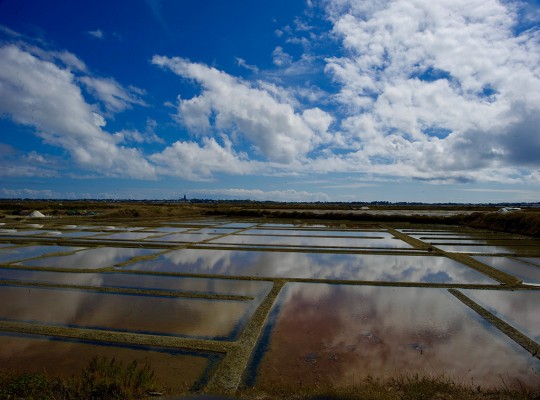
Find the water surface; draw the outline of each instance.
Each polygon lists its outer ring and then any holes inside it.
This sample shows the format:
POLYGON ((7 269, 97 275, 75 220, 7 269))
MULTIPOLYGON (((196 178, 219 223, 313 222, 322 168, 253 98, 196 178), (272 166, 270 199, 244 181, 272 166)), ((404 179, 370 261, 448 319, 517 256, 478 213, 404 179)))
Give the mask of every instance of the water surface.
POLYGON ((540 257, 529 257, 527 258, 519 258, 522 259, 524 261, 531 263, 540 267, 540 257))
POLYGON ((213 338, 229 340, 236 337, 252 311, 252 301, 230 301, 184 298, 104 293, 85 290, 69 289, 53 289, 37 287, 4 286, 0 289, 0 319, 39 323, 43 324, 140 333, 175 336, 213 338))
POLYGON ((177 234, 172 234, 164 236, 158 237, 152 237, 145 239, 145 241, 166 242, 193 243, 196 242, 200 242, 217 236, 212 234, 206 233, 179 233, 177 234))
POLYGON ((437 245, 436 247, 444 251, 452 252, 465 253, 501 254, 531 255, 540 254, 540 247, 536 246, 524 246, 512 245, 469 245, 437 245))
POLYGON ((395 238, 390 237, 377 239, 360 238, 330 238, 326 237, 276 236, 259 236, 237 235, 231 235, 219 238, 208 242, 211 244, 228 244, 251 245, 265 245, 274 246, 278 245, 285 246, 304 246, 359 248, 412 248, 412 246, 405 242, 395 238))
POLYGON ((48 254, 64 252, 70 252, 79 250, 83 249, 82 247, 60 246, 53 245, 49 246, 28 246, 14 247, 4 248, 0 249, 0 262, 6 263, 11 262, 38 257, 48 254))
POLYGON ((531 385, 540 381, 540 362, 469 309, 443 289, 374 287, 319 284, 288 283, 278 298, 257 349, 249 382, 264 385, 284 385, 312 386, 319 383, 346 386, 370 376, 378 378, 396 377, 406 373, 415 374, 444 375, 456 380, 486 387, 499 387, 503 378, 507 385, 518 386, 518 381, 531 385))
POLYGON ((464 265, 445 257, 353 254, 319 253, 285 252, 274 251, 270 252, 258 251, 184 249, 165 253, 152 260, 136 262, 122 268, 130 270, 239 276, 275 277, 286 278, 303 278, 400 282, 498 284, 496 281, 464 265))
POLYGON ((497 316, 540 344, 540 314, 539 310, 540 298, 540 291, 534 290, 510 291, 476 290, 461 290, 465 295, 481 305, 497 316))
POLYGON ((116 240, 137 240, 144 239, 155 236, 157 235, 155 233, 147 232, 126 232, 124 233, 117 233, 104 235, 94 236, 94 240, 95 239, 116 240))
POLYGON ((97 273, 81 273, 25 270, 17 269, 0 269, 0 280, 12 280, 35 283, 72 285, 117 288, 124 288, 186 292, 251 296, 260 298, 265 296, 271 288, 272 282, 226 279, 179 277, 115 272, 97 273))
POLYGON ((289 236, 313 236, 336 237, 363 237, 379 239, 390 239, 394 237, 391 234, 385 231, 368 231, 346 230, 312 230, 304 229, 306 230, 296 229, 263 229, 255 228, 257 229, 252 229, 242 232, 242 235, 266 235, 289 236))
POLYGON ((505 257, 475 256, 473 258, 483 263, 507 273, 521 280, 525 283, 531 284, 540 285, 540 268, 532 266, 523 262, 513 259, 505 257))
POLYGON ((28 372, 45 373, 51 376, 70 378, 74 376, 80 376, 82 371, 94 357, 103 357, 112 358, 126 366, 137 360, 140 367, 149 362, 155 374, 154 379, 158 385, 177 390, 197 387, 199 382, 203 379, 206 371, 216 360, 216 356, 212 356, 201 353, 188 352, 176 349, 141 346, 127 346, 106 344, 32 335, 19 335, 0 332, 0 368, 15 372, 28 372))
POLYGON ((54 256, 22 262, 21 264, 25 266, 48 268, 83 269, 97 269, 107 267, 111 267, 116 264, 124 262, 134 257, 150 255, 164 250, 152 249, 129 248, 107 247, 98 247, 91 249, 84 250, 69 255, 59 256, 54 256))

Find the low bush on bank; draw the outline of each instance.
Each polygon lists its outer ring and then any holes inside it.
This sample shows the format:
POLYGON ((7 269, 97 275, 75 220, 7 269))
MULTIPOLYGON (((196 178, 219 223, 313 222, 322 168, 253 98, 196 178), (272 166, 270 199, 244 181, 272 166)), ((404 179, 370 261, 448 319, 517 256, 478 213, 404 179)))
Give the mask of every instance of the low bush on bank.
MULTIPOLYGON (((361 381, 338 387, 331 382, 319 382, 313 385, 292 384, 288 385, 258 385, 254 388, 245 388, 238 390, 235 399, 280 400, 427 400, 540 400, 540 385, 535 388, 521 386, 510 388, 503 384, 497 389, 484 389, 478 386, 456 382, 445 376, 426 376, 414 374, 388 379, 376 379, 368 377, 361 381)), ((48 376, 41 373, 29 373, 17 374, 6 371, 0 371, 0 400, 112 400, 149 398, 157 394, 153 385, 153 373, 147 364, 139 368, 136 361, 126 367, 113 360, 95 358, 84 370, 80 377, 67 380, 48 376)), ((232 397, 220 397, 215 392, 210 398, 200 395, 194 398, 207 399, 232 399, 232 397)))
POLYGON ((114 359, 94 358, 82 372, 80 376, 69 379, 64 379, 56 377, 51 377, 43 373, 16 373, 4 370, 0 372, 0 399, 11 400, 23 399, 28 400, 110 400, 137 399, 146 397, 148 392, 154 389, 153 379, 154 375, 149 364, 140 365, 135 361, 126 366, 114 359))

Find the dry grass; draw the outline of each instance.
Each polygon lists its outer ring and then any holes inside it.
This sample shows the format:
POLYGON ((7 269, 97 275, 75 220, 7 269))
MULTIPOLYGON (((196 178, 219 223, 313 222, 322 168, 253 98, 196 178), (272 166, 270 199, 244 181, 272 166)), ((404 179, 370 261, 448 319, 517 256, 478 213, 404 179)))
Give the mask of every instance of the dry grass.
POLYGON ((360 382, 346 386, 336 386, 331 383, 320 383, 313 387, 302 387, 297 385, 274 387, 258 387, 254 389, 245 389, 237 394, 243 399, 302 400, 307 399, 347 400, 351 399, 372 400, 443 400, 451 399, 464 400, 540 400, 540 385, 536 388, 527 388, 523 387, 511 389, 503 386, 497 389, 484 389, 455 382, 447 377, 443 376, 423 376, 414 374, 385 380, 374 379, 369 377, 360 382))
POLYGON ((124 366, 113 359, 94 358, 82 372, 80 377, 74 377, 68 380, 49 376, 42 373, 15 373, 8 371, 0 371, 0 399, 11 400, 25 399, 30 400, 110 400, 116 399, 121 400, 139 399, 147 396, 147 393, 153 389, 153 373, 149 364, 139 366, 135 360, 129 366, 124 366))
MULTIPOLYGON (((486 389, 455 382, 445 376, 424 376, 413 374, 385 380, 375 379, 369 377, 360 382, 346 386, 336 386, 329 382, 322 382, 310 387, 294 385, 270 386, 257 386, 253 388, 243 388, 236 392, 235 399, 279 400, 440 400, 540 400, 540 385, 535 388, 508 388, 503 385, 497 389, 486 389)), ((82 377, 65 380, 37 373, 33 374, 17 374, 0 370, 0 399, 11 400, 25 399, 30 400, 111 400, 148 398, 158 390, 152 384, 153 375, 149 366, 139 367, 136 362, 126 367, 112 360, 94 359, 82 373, 82 377)), ((224 398, 222 393, 216 393, 208 397, 213 399, 224 398)), ((206 399, 195 393, 191 393, 195 398, 206 399)))

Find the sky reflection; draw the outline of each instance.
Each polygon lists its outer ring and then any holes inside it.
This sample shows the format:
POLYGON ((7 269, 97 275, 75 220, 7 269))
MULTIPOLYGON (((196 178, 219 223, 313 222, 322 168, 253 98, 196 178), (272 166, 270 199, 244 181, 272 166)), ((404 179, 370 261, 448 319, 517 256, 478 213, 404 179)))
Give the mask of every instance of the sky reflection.
POLYGON ((464 294, 490 311, 535 341, 540 345, 540 314, 537 307, 540 303, 540 290, 528 291, 501 291, 479 290, 461 290, 464 294))
POLYGON ((525 283, 539 285, 540 283, 540 268, 538 268, 510 258, 504 257, 474 256, 476 257, 472 257, 479 261, 509 274, 521 280, 525 283))
POLYGON ((163 250, 153 249, 123 248, 109 247, 99 247, 97 248, 89 249, 63 256, 57 256, 27 261, 20 264, 33 267, 77 269, 97 269, 107 267, 111 267, 118 263, 126 261, 134 257, 149 255, 163 250))
POLYGON ((490 325, 482 322, 478 316, 443 289, 374 287, 319 284, 290 283, 283 289, 267 326, 267 343, 260 343, 261 346, 268 346, 260 364, 257 384, 281 384, 312 385, 318 382, 330 382, 337 385, 348 385, 369 375, 376 377, 393 377, 406 373, 413 373, 437 375, 444 374, 460 381, 488 387, 500 386, 502 377, 508 385, 515 385, 519 381, 534 385, 540 380, 540 361, 529 354, 490 325))
POLYGON ((63 252, 69 252, 83 249, 82 247, 60 246, 51 245, 53 246, 30 246, 14 247, 4 248, 0 249, 0 261, 5 263, 37 257, 39 257, 47 254, 63 252))
POLYGON ((300 278, 397 282, 461 283, 498 284, 497 282, 464 265, 445 257, 429 256, 409 256, 385 255, 279 252, 185 249, 166 253, 153 260, 142 261, 127 265, 124 269, 132 270, 241 276, 300 278))
POLYGON ((253 245, 271 245, 294 246, 306 246, 335 247, 358 248, 412 248, 412 246, 405 242, 391 237, 377 239, 363 238, 340 238, 318 237, 301 237, 295 236, 291 237, 285 236, 260 236, 238 235, 230 235, 210 241, 209 244, 230 244, 253 245))
POLYGON ((242 295, 262 298, 271 288, 272 282, 223 279, 164 276, 134 274, 121 272, 93 273, 80 273, 24 270, 18 269, 0 269, 0 280, 12 280, 50 284, 59 284, 118 288, 125 288, 204 293, 242 295))
POLYGON ((53 376, 69 378, 80 373, 94 357, 105 357, 116 360, 124 365, 130 365, 136 359, 140 366, 146 362, 150 363, 155 374, 155 382, 166 387, 182 389, 189 388, 199 380, 207 367, 209 360, 203 355, 189 354, 174 349, 113 345, 101 345, 95 343, 56 338, 52 340, 47 337, 4 333, 0 333, 0 368, 13 371, 44 373, 53 376))
POLYGON ((250 301, 229 301, 136 295, 102 293, 72 289, 55 289, 2 286, 0 293, 0 319, 23 321, 47 324, 122 331, 180 336, 228 339, 235 336, 246 321, 251 311, 252 305, 250 301))

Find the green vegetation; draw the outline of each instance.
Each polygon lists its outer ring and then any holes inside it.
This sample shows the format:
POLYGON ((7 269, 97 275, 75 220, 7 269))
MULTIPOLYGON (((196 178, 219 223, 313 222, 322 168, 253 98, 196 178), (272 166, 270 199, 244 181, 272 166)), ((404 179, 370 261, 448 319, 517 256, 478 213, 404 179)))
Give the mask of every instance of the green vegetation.
POLYGON ((80 377, 74 377, 68 380, 55 377, 50 377, 42 373, 28 373, 18 374, 7 371, 0 371, 0 399, 13 400, 19 399, 34 400, 103 400, 138 399, 146 396, 153 388, 153 379, 154 375, 148 363, 140 367, 136 361, 125 367, 114 359, 94 358, 82 372, 80 377))

